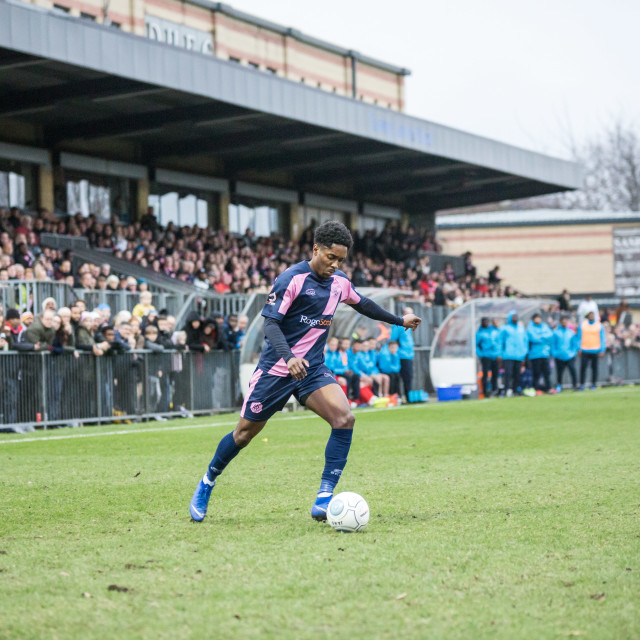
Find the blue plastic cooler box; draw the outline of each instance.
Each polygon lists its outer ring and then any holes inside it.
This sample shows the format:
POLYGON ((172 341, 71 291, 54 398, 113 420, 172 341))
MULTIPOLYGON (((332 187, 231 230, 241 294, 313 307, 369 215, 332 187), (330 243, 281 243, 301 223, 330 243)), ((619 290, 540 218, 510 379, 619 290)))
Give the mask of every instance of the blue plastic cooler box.
POLYGON ((462 386, 451 386, 449 387, 441 387, 437 388, 437 393, 438 401, 442 402, 447 401, 462 400, 462 386))

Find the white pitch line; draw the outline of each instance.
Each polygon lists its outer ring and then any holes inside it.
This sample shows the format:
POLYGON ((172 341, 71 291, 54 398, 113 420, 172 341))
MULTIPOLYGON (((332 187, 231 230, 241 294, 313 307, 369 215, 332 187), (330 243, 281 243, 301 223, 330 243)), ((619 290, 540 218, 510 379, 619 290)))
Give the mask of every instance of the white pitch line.
MULTIPOLYGON (((18 438, 10 440, 0 440, 0 445, 15 444, 56 440, 126 435, 163 432, 205 428, 220 426, 233 426, 237 425, 237 420, 230 422, 215 422, 209 423, 135 429, 94 433, 76 433, 64 435, 18 438)), ((311 413, 300 416, 280 416, 274 420, 285 420, 320 419, 317 415, 311 413)), ((629 391, 629 388, 614 387, 598 390, 597 395, 629 391)), ((439 402, 420 405, 423 409, 442 406, 447 407, 457 405, 457 403, 439 402)), ((372 408, 357 409, 356 417, 361 414, 366 413, 385 411, 388 407, 372 408)), ((419 408, 411 404, 405 404, 394 408, 394 410, 412 409, 419 408)), ((568 394, 564 397, 581 397, 589 392, 585 392, 578 394, 568 394)), ((473 402, 471 406, 477 403, 489 402, 490 398, 473 402)), ((470 405, 465 403, 465 407, 470 405)))
MULTIPOLYGON (((236 426, 237 420, 230 422, 218 422, 172 426, 134 429, 93 433, 75 433, 62 435, 18 438, 11 440, 0 440, 0 445, 57 440, 64 440, 69 439, 114 436, 172 431, 206 428, 218 426, 236 426)), ((278 419, 289 421, 293 420, 312 419, 319 419, 319 416, 310 413, 306 415, 296 416, 280 416, 278 419)), ((384 411, 386 407, 379 408, 365 408, 357 411, 357 414, 384 411)), ((410 405, 404 405, 394 408, 397 410, 417 407, 410 405)), ((81 428, 92 428, 90 426, 81 428)), ((424 405, 424 408, 430 405, 424 405)))

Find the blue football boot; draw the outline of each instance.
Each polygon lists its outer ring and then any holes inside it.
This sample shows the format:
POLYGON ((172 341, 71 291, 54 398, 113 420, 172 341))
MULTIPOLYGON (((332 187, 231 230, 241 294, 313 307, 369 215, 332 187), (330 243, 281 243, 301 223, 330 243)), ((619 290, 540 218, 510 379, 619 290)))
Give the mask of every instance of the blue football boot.
POLYGON ((333 496, 333 493, 328 491, 320 491, 314 504, 311 509, 311 517, 318 521, 326 521, 327 517, 327 508, 329 503, 333 496))
POLYGON ((206 475, 200 480, 194 493, 189 506, 190 515, 194 521, 199 522, 205 518, 212 489, 215 485, 215 479, 213 482, 209 481, 206 475))

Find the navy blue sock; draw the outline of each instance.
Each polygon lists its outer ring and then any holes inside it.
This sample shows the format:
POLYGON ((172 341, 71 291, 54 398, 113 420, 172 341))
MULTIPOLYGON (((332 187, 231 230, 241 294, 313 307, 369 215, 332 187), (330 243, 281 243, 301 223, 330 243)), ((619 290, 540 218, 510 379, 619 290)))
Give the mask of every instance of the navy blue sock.
POLYGON ((241 450, 236 444, 233 438, 233 431, 222 438, 218 446, 214 456, 210 464, 206 475, 209 481, 213 483, 231 461, 241 450))
POLYGON ((352 439, 353 429, 332 429, 325 451, 325 465, 322 477, 320 493, 332 492, 339 480, 346 463, 352 439))

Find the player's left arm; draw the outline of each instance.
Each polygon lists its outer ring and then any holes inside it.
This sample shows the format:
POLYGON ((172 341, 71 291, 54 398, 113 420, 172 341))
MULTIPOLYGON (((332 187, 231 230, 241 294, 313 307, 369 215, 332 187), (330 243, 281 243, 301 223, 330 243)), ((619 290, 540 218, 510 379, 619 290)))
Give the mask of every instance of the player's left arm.
POLYGON ((385 322, 389 324, 396 325, 415 330, 421 322, 420 318, 414 314, 410 313, 403 316, 398 316, 389 312, 370 299, 362 296, 357 303, 347 303, 355 310, 361 314, 374 320, 385 322))

